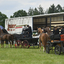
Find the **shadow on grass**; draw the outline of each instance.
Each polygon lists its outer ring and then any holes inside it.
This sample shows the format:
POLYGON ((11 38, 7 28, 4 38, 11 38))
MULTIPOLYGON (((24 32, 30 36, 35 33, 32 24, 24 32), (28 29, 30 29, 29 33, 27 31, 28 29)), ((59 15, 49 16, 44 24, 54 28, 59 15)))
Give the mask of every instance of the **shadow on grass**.
MULTIPOLYGON (((55 51, 52 51, 52 50, 48 53, 46 54, 53 54, 58 55, 60 54, 55 54, 55 51)), ((63 53, 62 51, 60 55, 64 55, 64 51, 63 53)))

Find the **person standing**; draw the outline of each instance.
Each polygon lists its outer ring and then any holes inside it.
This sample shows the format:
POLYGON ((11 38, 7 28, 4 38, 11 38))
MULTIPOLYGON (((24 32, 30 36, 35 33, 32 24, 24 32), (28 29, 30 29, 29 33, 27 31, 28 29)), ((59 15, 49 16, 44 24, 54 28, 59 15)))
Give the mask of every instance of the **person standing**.
POLYGON ((61 34, 64 34, 64 26, 62 26, 61 29, 61 34))
POLYGON ((28 32, 29 38, 32 38, 32 31, 31 26, 27 25, 28 29, 28 32))
POLYGON ((22 34, 26 34, 24 33, 27 29, 26 25, 25 24, 24 27, 22 30, 22 34))
POLYGON ((59 30, 56 25, 53 30, 53 34, 55 35, 59 34, 59 30))

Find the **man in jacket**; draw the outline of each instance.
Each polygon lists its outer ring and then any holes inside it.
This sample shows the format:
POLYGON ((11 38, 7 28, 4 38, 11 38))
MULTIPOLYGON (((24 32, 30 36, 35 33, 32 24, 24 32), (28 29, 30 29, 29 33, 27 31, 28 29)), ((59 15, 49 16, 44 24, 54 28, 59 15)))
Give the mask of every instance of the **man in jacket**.
POLYGON ((64 34, 64 26, 62 26, 61 29, 61 34, 64 34))
POLYGON ((27 29, 26 25, 24 25, 24 28, 22 30, 22 34, 25 34, 25 32, 27 29))
POLYGON ((53 30, 53 34, 55 35, 59 34, 59 30, 56 25, 53 30))
POLYGON ((28 29, 29 38, 32 38, 32 31, 31 26, 27 25, 28 29))

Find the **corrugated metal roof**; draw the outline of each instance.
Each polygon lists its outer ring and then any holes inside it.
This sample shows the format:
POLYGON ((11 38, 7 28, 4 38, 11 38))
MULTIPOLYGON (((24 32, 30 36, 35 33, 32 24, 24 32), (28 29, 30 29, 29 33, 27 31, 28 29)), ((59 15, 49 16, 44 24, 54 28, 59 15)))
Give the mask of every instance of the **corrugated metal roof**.
POLYGON ((56 15, 60 15, 64 14, 64 12, 59 12, 61 13, 51 13, 47 14, 35 15, 31 17, 35 17, 46 16, 51 16, 56 15))

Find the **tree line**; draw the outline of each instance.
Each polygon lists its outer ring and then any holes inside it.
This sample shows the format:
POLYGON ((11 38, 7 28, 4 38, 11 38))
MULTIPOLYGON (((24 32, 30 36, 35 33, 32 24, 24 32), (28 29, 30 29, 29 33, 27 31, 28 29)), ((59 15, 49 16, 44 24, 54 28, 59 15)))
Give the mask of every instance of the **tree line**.
MULTIPOLYGON (((53 3, 46 11, 44 11, 42 6, 40 4, 39 7, 36 8, 36 6, 34 9, 30 7, 27 13, 25 10, 19 10, 15 12, 14 12, 12 16, 9 17, 12 18, 25 16, 30 16, 43 14, 48 13, 46 14, 53 13, 64 12, 64 7, 62 7, 59 3, 56 7, 53 3)), ((5 19, 9 18, 6 16, 8 15, 6 15, 1 12, 0 13, 0 26, 1 24, 4 28, 5 24, 4 26, 5 22, 5 19)))

